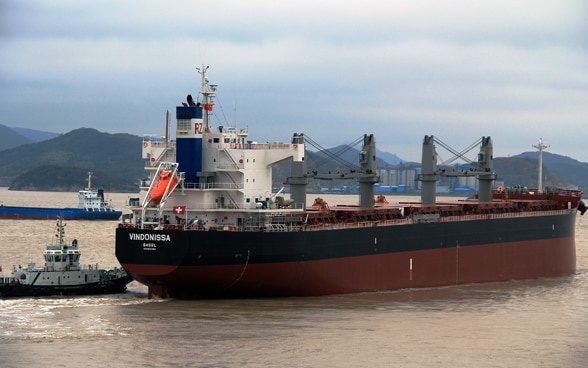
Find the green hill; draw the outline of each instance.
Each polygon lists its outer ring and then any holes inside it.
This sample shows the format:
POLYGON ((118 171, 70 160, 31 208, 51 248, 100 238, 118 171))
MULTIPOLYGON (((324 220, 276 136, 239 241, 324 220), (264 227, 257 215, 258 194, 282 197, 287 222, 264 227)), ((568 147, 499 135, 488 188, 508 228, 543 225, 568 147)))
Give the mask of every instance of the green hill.
POLYGON ((14 183, 14 188, 26 188, 30 190, 55 190, 59 187, 81 189, 80 178, 84 184, 87 172, 101 173, 101 177, 109 177, 113 179, 110 184, 112 191, 129 191, 130 186, 135 188, 131 191, 137 191, 139 179, 145 177, 144 164, 141 158, 141 138, 128 134, 112 134, 104 133, 88 128, 81 128, 52 139, 33 144, 22 145, 8 150, 0 151, 0 186, 12 186, 13 181, 22 175, 26 174, 14 183), (58 175, 62 176, 62 184, 55 186, 49 184, 58 175), (56 171, 51 172, 46 168, 51 168, 56 171))
POLYGON ((35 142, 33 140, 16 132, 11 128, 0 124, 0 150, 4 150, 9 149, 27 144, 35 142))
MULTIPOLYGON (((538 162, 537 158, 517 156, 508 158, 494 158, 494 168, 497 174, 498 180, 504 181, 506 187, 511 187, 517 185, 525 186, 531 188, 537 188, 538 184, 538 162)), ((572 182, 569 177, 555 175, 549 166, 544 164, 543 171, 543 186, 549 186, 563 188, 568 188, 577 186, 581 187, 588 184, 584 182, 572 182)))
MULTIPOLYGON (((84 169, 75 167, 68 167, 48 165, 38 167, 19 176, 13 180, 9 188, 11 190, 61 191, 63 192, 78 191, 87 187, 88 172, 84 169)), ((123 179, 113 176, 101 171, 93 171, 91 184, 94 189, 101 188, 108 192, 136 192, 138 187, 136 183, 130 183, 123 179)))
MULTIPOLYGON (((570 157, 556 154, 549 152, 543 152, 543 158, 542 158, 544 169, 547 168, 554 176, 579 187, 585 191, 588 191, 588 163, 580 162, 570 157)), ((522 157, 531 159, 537 166, 538 158, 538 152, 525 152, 515 157, 522 157)))

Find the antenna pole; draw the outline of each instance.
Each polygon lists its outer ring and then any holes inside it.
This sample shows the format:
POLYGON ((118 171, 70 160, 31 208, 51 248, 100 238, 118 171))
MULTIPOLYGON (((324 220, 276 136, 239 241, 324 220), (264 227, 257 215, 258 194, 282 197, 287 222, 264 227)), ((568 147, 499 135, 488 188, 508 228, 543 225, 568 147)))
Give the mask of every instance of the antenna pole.
POLYGON ((203 98, 202 104, 204 105, 203 124, 203 132, 209 132, 209 115, 213 108, 214 103, 213 98, 216 93, 216 85, 209 84, 209 80, 206 76, 206 71, 208 70, 209 66, 202 65, 202 67, 196 67, 198 73, 202 75, 202 87, 200 92, 203 98))
POLYGON ((167 145, 170 141, 170 114, 168 109, 166 112, 166 121, 165 138, 165 142, 167 145))
POLYGON ((539 194, 543 193, 542 180, 542 156, 543 150, 549 147, 549 145, 547 145, 543 144, 542 138, 540 138, 538 145, 533 145, 533 147, 539 150, 538 163, 538 190, 539 194))

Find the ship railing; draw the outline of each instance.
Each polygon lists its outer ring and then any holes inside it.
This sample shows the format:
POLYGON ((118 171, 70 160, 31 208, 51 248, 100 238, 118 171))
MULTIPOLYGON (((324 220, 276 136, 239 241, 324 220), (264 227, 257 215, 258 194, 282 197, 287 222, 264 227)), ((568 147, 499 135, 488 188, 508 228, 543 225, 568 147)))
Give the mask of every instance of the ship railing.
POLYGON ((495 219, 525 217, 549 216, 558 215, 575 212, 577 209, 568 210, 570 209, 563 209, 561 210, 530 211, 512 212, 500 213, 478 214, 463 215, 455 216, 451 216, 441 217, 439 221, 446 222, 463 221, 472 220, 495 219))
POLYGON ((263 144, 257 143, 251 143, 246 146, 251 149, 261 149, 265 150, 272 149, 290 149, 291 145, 285 143, 277 142, 275 143, 261 143, 263 144))
POLYGON ((223 183, 188 183, 184 182, 185 189, 197 189, 201 190, 210 189, 221 189, 225 190, 229 189, 238 190, 245 188, 243 183, 233 183, 229 182, 223 183))
POLYGON ((367 221, 352 223, 325 223, 309 224, 301 226, 295 226, 289 227, 290 231, 312 231, 330 229, 360 228, 380 226, 388 226, 427 222, 456 222, 472 220, 497 219, 504 218, 527 217, 537 216, 560 215, 571 211, 566 209, 564 210, 557 210, 526 212, 518 212, 495 214, 482 214, 462 215, 439 217, 436 221, 433 217, 425 219, 420 218, 414 219, 409 217, 405 218, 383 220, 367 221))
POLYGON ((162 141, 158 141, 150 139, 143 139, 143 143, 150 143, 152 147, 159 148, 166 148, 175 146, 175 142, 169 141, 171 142, 162 141))
MULTIPOLYGON (((93 263, 95 264, 88 264, 80 265, 73 267, 71 267, 71 270, 99 270, 100 268, 98 263, 93 263)), ((62 269, 66 267, 58 267, 58 269, 62 269)))
POLYGON ((341 229, 364 228, 374 227, 379 226, 388 226, 395 225, 408 224, 413 222, 411 219, 405 218, 403 219, 396 219, 376 221, 365 221, 354 223, 350 222, 334 223, 320 223, 309 225, 304 225, 302 231, 312 231, 330 229, 336 230, 341 229))
POLYGON ((172 141, 159 140, 161 139, 150 136, 145 136, 142 143, 143 149, 143 158, 149 159, 145 164, 146 167, 156 167, 166 154, 177 145, 172 141))
POLYGON ((0 284, 11 284, 15 282, 15 280, 10 277, 1 277, 0 280, 0 284))
POLYGON ((288 232, 288 227, 284 224, 266 224, 264 227, 264 231, 269 232, 288 232))
MULTIPOLYGON (((221 224, 208 228, 192 226, 170 225, 170 228, 189 230, 235 231, 258 232, 289 232, 312 231, 333 229, 362 228, 381 226, 390 226, 410 224, 419 222, 423 222, 423 219, 417 219, 406 217, 404 218, 356 222, 330 222, 310 224, 290 223, 286 222, 282 223, 272 223, 256 225, 250 225, 238 227, 234 224, 221 224)), ((548 216, 568 214, 577 210, 561 209, 563 210, 534 211, 524 212, 515 212, 495 214, 472 214, 466 215, 444 216, 440 217, 435 221, 431 217, 428 222, 455 222, 472 221, 524 217, 548 216)), ((137 227, 134 225, 121 223, 118 227, 137 227)))
MULTIPOLYGON (((270 211, 280 209, 272 203, 269 208, 259 208, 258 205, 263 202, 240 202, 230 201, 224 204, 219 202, 209 203, 195 202, 191 202, 189 207, 185 208, 188 214, 201 211, 202 210, 209 210, 213 209, 217 210, 226 209, 247 209, 251 210, 255 209, 261 212, 270 211)), ((141 204, 136 202, 129 203, 128 208, 139 217, 142 210, 141 204)), ((293 203, 285 209, 290 210, 303 210, 303 203, 293 203)), ((158 211, 158 207, 155 206, 151 207, 147 207, 144 211, 151 213, 158 211)))
MULTIPOLYGON (((246 209, 252 210, 256 209, 263 213, 267 209, 260 209, 256 207, 257 202, 237 202, 230 200, 224 203, 218 202, 207 203, 201 202, 190 202, 190 206, 186 206, 186 213, 188 218, 191 214, 199 212, 203 210, 223 210, 246 209)), ((146 220, 151 217, 156 218, 162 218, 157 212, 161 209, 157 206, 151 205, 144 208, 139 204, 139 206, 135 201, 134 205, 129 204, 129 208, 133 213, 137 213, 137 215, 146 220), (144 211, 143 216, 139 212, 144 211)), ((298 208, 292 205, 289 209, 298 208)))

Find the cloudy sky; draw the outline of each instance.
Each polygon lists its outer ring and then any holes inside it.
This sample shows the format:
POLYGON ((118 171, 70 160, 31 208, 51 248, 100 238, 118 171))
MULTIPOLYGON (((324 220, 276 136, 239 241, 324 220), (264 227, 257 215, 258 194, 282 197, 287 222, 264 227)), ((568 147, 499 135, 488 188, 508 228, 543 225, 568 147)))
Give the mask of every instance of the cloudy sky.
MULTIPOLYGON (((495 158, 531 151, 541 137, 552 152, 588 162, 588 2, 584 0, 506 0, 484 1, 455 0, 311 1, 160 1, 0 0, 0 124, 64 133, 84 126, 111 133, 163 134, 166 109, 172 112, 188 93, 197 94, 200 82, 195 66, 209 65, 209 81, 220 86, 213 125, 248 127, 252 141, 288 141, 293 132, 303 132, 326 148, 350 142, 366 133, 375 133, 378 147, 408 160, 420 161, 423 135, 434 135, 460 152, 484 135, 493 137, 495 158)), ((452 156, 438 148, 443 160, 452 156)))

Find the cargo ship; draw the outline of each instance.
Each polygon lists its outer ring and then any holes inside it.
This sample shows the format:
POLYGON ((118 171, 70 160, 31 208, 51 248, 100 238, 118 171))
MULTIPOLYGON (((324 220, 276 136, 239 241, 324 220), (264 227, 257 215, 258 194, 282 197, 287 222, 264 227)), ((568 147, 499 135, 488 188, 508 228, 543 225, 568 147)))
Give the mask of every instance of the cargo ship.
POLYGON ((2 204, 0 206, 0 219, 31 219, 38 220, 62 218, 68 220, 117 220, 122 216, 122 211, 114 209, 111 203, 105 200, 103 189, 94 190, 91 185, 92 172, 88 172, 88 185, 85 189, 78 191, 78 207, 51 208, 43 207, 9 206, 2 204))
POLYGON ((466 172, 438 165, 434 136, 425 136, 423 143, 420 201, 394 203, 374 194, 374 186, 378 181, 374 135, 364 134, 358 169, 347 173, 321 174, 307 170, 304 134, 294 133, 289 143, 257 143, 248 139, 248 130, 219 126, 213 129, 209 122, 215 103, 216 86, 209 84, 204 67, 198 68, 202 81, 197 102, 189 94, 186 102, 176 108, 176 140, 170 139, 168 114, 164 139, 156 140, 146 137, 142 143, 149 178, 140 185, 140 196, 129 203, 131 212, 116 228, 116 257, 133 279, 148 286, 148 297, 188 299, 294 296, 315 296, 441 286, 570 275, 576 271, 575 224, 577 212, 586 210, 579 190, 508 188, 495 188, 491 137, 481 137, 478 157, 466 172), (307 205, 306 187, 309 179, 355 178, 359 183, 359 197, 356 205, 333 205, 320 198, 307 205), (477 176, 480 190, 475 198, 452 201, 437 201, 435 187, 440 176, 469 176, 477 176), (272 166, 286 160, 291 160, 291 172, 288 178, 289 198, 272 188, 272 166))

